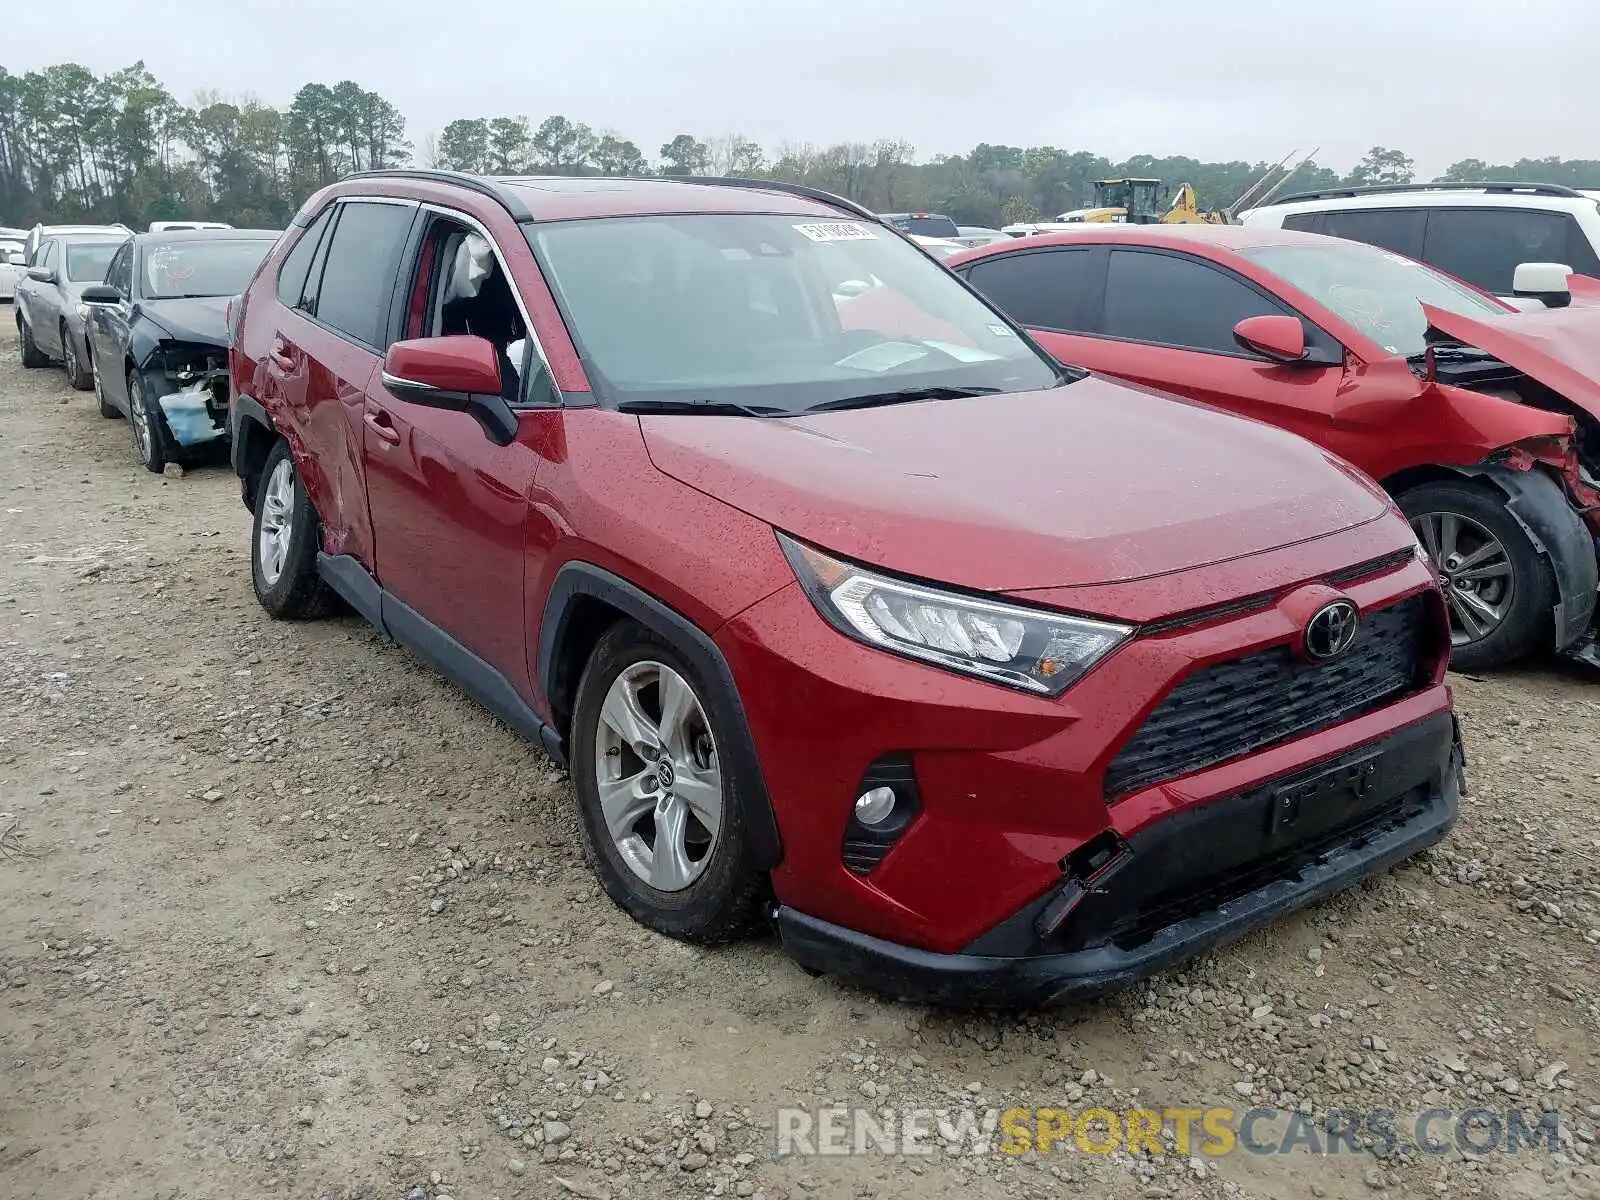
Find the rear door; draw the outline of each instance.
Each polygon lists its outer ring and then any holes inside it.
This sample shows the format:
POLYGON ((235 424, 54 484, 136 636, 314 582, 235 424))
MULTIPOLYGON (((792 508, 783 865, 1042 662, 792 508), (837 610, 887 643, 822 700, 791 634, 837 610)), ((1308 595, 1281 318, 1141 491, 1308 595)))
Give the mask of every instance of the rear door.
POLYGON ((376 568, 363 462, 363 422, 366 388, 378 373, 402 252, 417 214, 417 202, 384 198, 340 198, 318 219, 286 257, 279 278, 280 295, 295 295, 294 304, 285 303, 267 354, 268 389, 279 396, 274 416, 291 427, 285 431, 300 451, 296 465, 324 523, 324 547, 329 554, 350 554, 370 571, 376 568), (315 233, 317 238, 304 257, 296 258, 315 233))

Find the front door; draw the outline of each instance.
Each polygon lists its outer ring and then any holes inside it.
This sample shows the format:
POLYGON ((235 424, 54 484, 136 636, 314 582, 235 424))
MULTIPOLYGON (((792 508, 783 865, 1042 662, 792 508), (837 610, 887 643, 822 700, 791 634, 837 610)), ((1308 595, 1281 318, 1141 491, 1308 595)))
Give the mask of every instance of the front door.
MULTIPOLYGON (((407 403, 383 387, 380 371, 367 390, 363 424, 366 471, 374 528, 377 574, 386 593, 473 654, 530 701, 526 648, 528 633, 523 605, 529 496, 539 459, 535 450, 541 423, 555 414, 527 409, 521 389, 508 388, 519 414, 520 433, 508 446, 495 445, 469 415, 407 403)), ((484 235, 465 223, 439 213, 423 214, 427 224, 413 240, 401 278, 404 318, 398 332, 408 338, 470 333, 489 337, 502 351, 502 370, 511 376, 524 362, 525 316, 507 282, 505 259, 484 235), (488 276, 481 275, 485 242, 494 253, 488 276), (464 258, 477 248, 480 270, 468 271, 464 258)))

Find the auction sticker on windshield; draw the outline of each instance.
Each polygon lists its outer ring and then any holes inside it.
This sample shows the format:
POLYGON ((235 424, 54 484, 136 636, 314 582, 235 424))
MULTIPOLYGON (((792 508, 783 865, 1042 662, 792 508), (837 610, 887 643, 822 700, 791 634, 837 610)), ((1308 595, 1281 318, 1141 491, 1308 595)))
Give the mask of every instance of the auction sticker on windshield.
POLYGON ((866 224, 854 222, 798 223, 794 227, 798 232, 813 242, 824 242, 870 240, 876 240, 877 236, 876 232, 866 224))

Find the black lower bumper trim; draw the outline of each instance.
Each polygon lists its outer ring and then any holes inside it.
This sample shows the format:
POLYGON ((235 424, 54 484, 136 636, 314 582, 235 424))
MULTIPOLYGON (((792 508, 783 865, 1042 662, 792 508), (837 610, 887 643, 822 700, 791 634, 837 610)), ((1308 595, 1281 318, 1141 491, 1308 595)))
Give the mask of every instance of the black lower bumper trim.
POLYGON ((780 906, 774 916, 783 948, 802 968, 835 975, 898 998, 941 1005, 1022 1007, 1060 1003, 1120 988, 1152 973, 1239 938, 1285 914, 1341 892, 1368 875, 1390 868, 1442 839, 1459 815, 1463 781, 1463 760, 1458 741, 1449 735, 1423 800, 1385 824, 1367 828, 1346 843, 1332 846, 1291 873, 1210 908, 1167 924, 1137 945, 1124 948, 1110 943, 1067 952, 1008 957, 926 951, 883 940, 780 906))

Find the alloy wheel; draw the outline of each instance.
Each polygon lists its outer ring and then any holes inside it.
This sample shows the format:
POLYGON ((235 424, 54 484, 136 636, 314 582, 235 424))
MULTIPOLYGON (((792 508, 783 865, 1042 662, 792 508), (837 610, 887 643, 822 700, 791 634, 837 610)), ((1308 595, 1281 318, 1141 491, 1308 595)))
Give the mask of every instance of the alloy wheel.
POLYGON ((135 447, 142 462, 149 463, 152 459, 153 431, 151 427, 151 420, 146 404, 142 385, 138 383, 136 376, 130 376, 128 395, 128 409, 135 447))
POLYGON ((287 556, 292 527, 294 496, 294 472, 291 460, 286 457, 279 461, 266 482, 260 501, 262 508, 256 550, 262 582, 269 588, 276 584, 282 573, 287 556))
POLYGON ((612 682, 600 710, 595 736, 595 772, 601 813, 618 854, 636 876, 661 893, 687 889, 705 871, 718 841, 724 817, 724 793, 719 761, 704 708, 689 683, 676 670, 656 661, 640 661, 627 668, 612 682))
POLYGON ((1452 645, 1459 646, 1483 640, 1499 628, 1513 608, 1516 586, 1515 571, 1506 547, 1482 524, 1460 513, 1439 512, 1418 515, 1410 521, 1437 570, 1450 613, 1452 645))
POLYGON ((65 370, 73 386, 77 387, 80 374, 77 350, 75 342, 69 331, 63 330, 63 353, 65 370))

